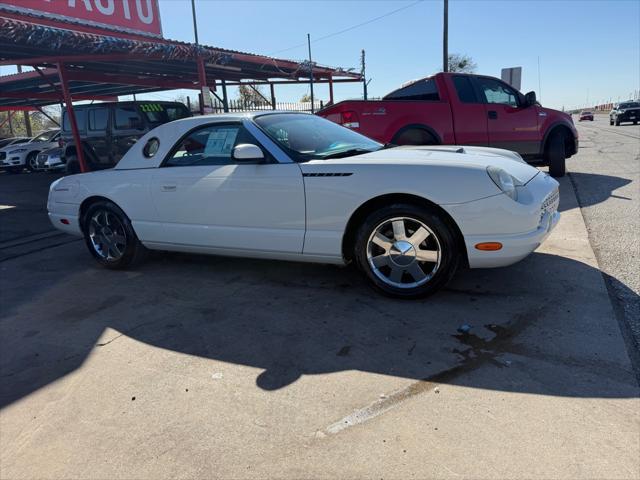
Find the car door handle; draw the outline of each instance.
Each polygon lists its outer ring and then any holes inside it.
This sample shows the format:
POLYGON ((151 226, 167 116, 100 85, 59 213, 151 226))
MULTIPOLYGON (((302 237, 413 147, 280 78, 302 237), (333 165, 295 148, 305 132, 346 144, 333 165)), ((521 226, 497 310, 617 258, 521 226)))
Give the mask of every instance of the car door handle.
POLYGON ((161 190, 167 192, 176 191, 177 187, 177 185, 173 185, 169 184, 170 185, 163 185, 161 186, 161 190))
POLYGON ((497 119, 498 117, 497 111, 488 111, 488 118, 491 119, 497 119))

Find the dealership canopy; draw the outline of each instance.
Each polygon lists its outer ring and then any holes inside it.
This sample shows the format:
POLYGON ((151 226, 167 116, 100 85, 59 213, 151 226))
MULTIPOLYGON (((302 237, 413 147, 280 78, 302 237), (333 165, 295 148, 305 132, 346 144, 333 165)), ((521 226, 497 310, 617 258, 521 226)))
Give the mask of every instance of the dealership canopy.
POLYGON ((106 97, 171 89, 200 89, 203 85, 215 89, 224 85, 271 83, 308 83, 311 71, 315 82, 327 83, 361 81, 360 75, 346 70, 223 49, 161 39, 125 38, 63 29, 14 19, 0 9, 0 65, 25 65, 37 67, 37 71, 0 77, 0 105, 5 106, 54 104, 60 101, 60 89, 56 69, 63 64, 66 71, 69 91, 73 99, 100 99, 106 97))

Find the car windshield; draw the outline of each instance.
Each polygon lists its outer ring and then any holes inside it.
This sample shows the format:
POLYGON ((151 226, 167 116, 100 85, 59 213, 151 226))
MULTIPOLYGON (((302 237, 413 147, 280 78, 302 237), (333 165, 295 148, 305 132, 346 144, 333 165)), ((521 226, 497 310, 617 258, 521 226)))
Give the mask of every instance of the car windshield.
POLYGON ((632 108, 636 108, 640 107, 640 103, 638 102, 627 102, 629 103, 624 103, 619 105, 619 108, 622 109, 632 108))
POLYGON ((55 130, 51 131, 45 132, 33 138, 32 142, 46 142, 50 140, 57 132, 55 130))
POLYGON ((259 126, 275 141, 288 152, 299 162, 311 160, 344 157, 375 151, 381 149, 383 145, 349 129, 318 116, 300 113, 284 113, 280 114, 269 114, 256 117, 254 121, 259 126))

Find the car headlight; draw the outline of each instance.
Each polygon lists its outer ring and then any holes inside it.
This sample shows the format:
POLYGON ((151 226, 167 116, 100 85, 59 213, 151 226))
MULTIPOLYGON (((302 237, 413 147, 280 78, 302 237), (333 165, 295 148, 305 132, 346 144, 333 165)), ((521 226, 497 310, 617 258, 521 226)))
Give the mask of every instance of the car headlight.
POLYGON ((26 152, 28 150, 25 148, 18 148, 20 149, 13 150, 9 152, 9 154, 13 154, 26 152))
POLYGON ((517 201, 518 196, 516 187, 521 183, 514 177, 501 168, 492 166, 486 168, 488 174, 491 179, 501 191, 515 201, 517 201))

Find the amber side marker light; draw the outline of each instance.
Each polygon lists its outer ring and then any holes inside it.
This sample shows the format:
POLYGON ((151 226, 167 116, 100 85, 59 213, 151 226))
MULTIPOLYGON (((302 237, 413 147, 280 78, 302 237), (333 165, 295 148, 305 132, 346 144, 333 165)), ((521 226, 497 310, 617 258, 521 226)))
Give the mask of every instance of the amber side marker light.
POLYGON ((475 248, 482 251, 496 251, 502 249, 502 244, 498 242, 482 242, 484 243, 479 243, 475 245, 475 248))

